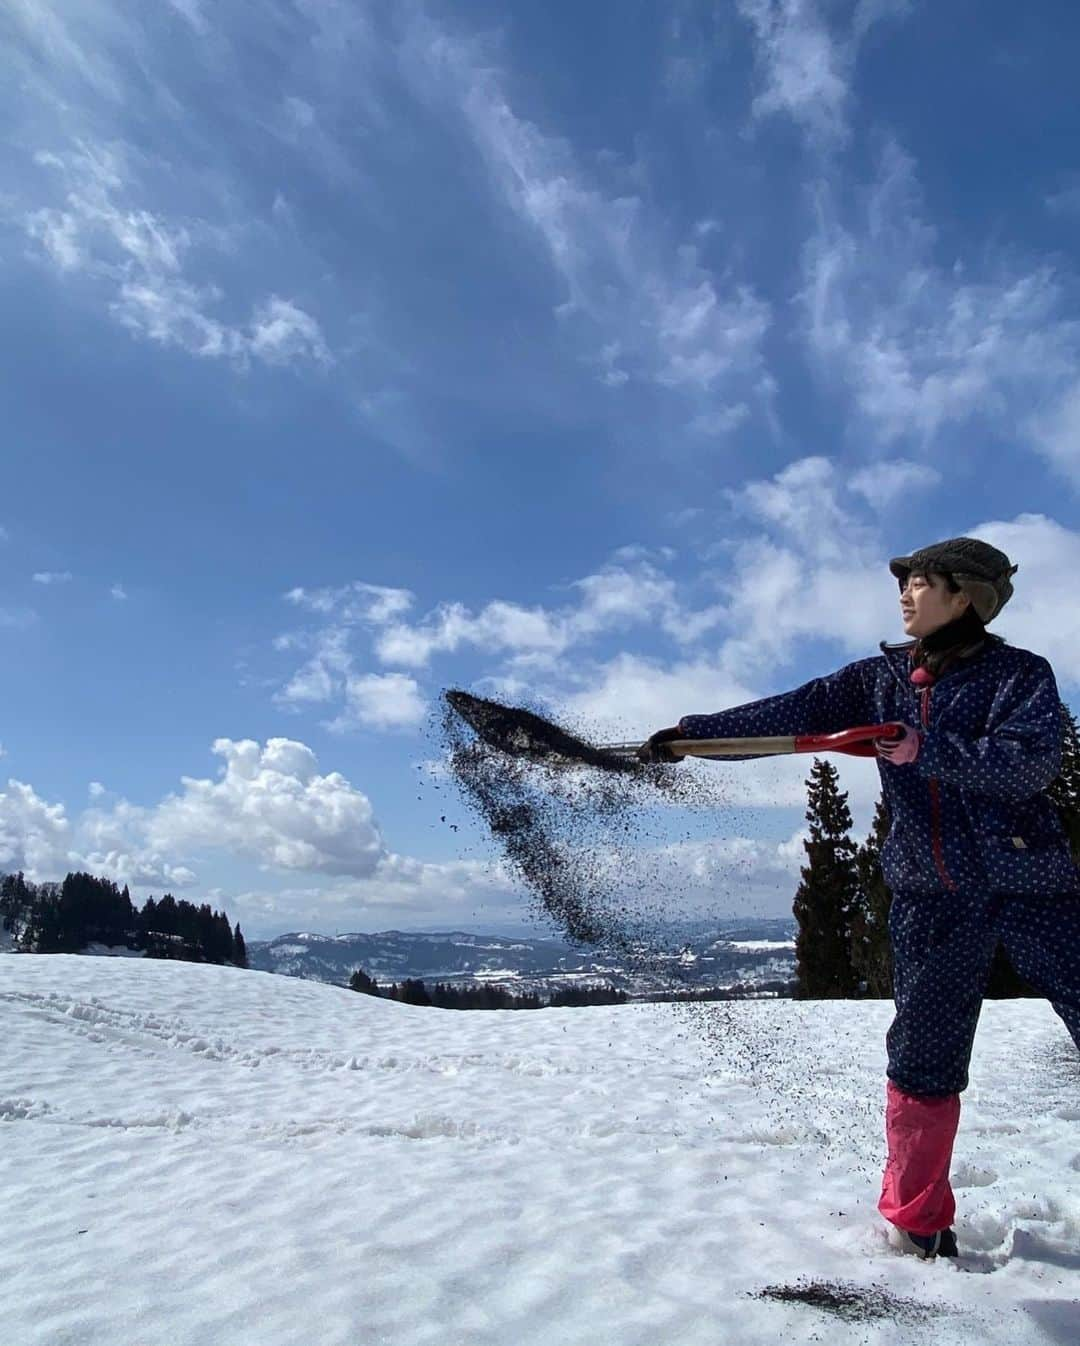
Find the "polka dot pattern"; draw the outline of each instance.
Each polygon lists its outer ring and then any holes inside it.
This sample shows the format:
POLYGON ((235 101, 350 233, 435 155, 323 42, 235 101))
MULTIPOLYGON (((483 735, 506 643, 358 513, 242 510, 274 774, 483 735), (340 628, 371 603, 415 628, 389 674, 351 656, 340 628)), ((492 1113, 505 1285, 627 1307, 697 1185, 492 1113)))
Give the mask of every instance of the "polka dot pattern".
POLYGON ((975 657, 952 666, 931 687, 911 685, 910 645, 882 647, 881 656, 858 661, 794 690, 714 714, 686 716, 679 724, 685 736, 701 738, 828 733, 863 724, 897 721, 919 728, 924 737, 916 761, 901 765, 878 759, 882 790, 893 822, 882 853, 882 868, 894 896, 891 914, 896 1015, 888 1034, 889 1078, 910 1095, 951 1095, 965 1089, 971 1049, 994 949, 1001 940, 1017 972, 1050 1001, 1080 1048, 1080 879, 1056 812, 1045 791, 1060 771, 1063 733, 1058 688, 1049 662, 1031 652, 994 641, 975 657))
POLYGON ((995 946, 1001 941, 1016 971, 1050 1002, 1080 1048, 1080 897, 982 896, 942 893, 930 898, 895 897, 890 912, 890 932, 894 954, 894 992, 897 1012, 887 1035, 888 1077, 905 1092, 923 1095, 951 1095, 967 1087, 969 1058, 995 946))
POLYGON ((931 687, 919 689, 910 683, 909 646, 882 646, 882 655, 856 662, 789 692, 709 715, 688 715, 680 723, 681 732, 692 738, 828 733, 863 724, 898 721, 923 730, 922 747, 914 763, 899 765, 878 759, 882 790, 893 822, 881 857, 884 875, 894 893, 933 895, 944 890, 1043 895, 1080 894, 1080 880, 1056 812, 1044 791, 1060 771, 1062 743, 1059 693, 1050 663, 1028 651, 995 642, 971 659, 952 667, 931 687))

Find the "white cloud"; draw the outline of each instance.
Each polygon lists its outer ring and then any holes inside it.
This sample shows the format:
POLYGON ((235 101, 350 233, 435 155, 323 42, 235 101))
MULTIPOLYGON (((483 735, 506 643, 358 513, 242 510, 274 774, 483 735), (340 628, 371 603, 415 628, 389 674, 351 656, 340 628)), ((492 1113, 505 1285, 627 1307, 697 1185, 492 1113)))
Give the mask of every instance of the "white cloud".
MULTIPOLYGON (((22 869, 32 881, 59 880, 69 870, 84 869, 139 888, 190 890, 199 880, 189 860, 200 855, 209 866, 222 858, 256 862, 268 875, 268 890, 239 898, 238 905, 266 920, 280 921, 293 909, 300 925, 322 913, 329 924, 340 920, 345 909, 379 915, 384 924, 398 916, 412 922, 449 920, 451 909, 466 915, 453 917, 466 923, 476 902, 500 905, 521 894, 500 863, 475 860, 424 861, 387 850, 373 816, 369 799, 338 773, 320 774, 315 756, 304 743, 274 738, 264 743, 220 739, 213 748, 226 762, 218 780, 183 778, 182 789, 154 805, 142 806, 121 798, 105 803, 109 792, 99 781, 88 786, 92 804, 72 823, 63 806, 40 799, 31 786, 14 780, 0 794, 0 872, 22 869), (306 873, 316 878, 314 883, 275 894, 274 878, 306 873)), ((216 888, 211 895, 232 905, 233 900, 216 888)))
POLYGON ((839 139, 846 133, 845 108, 848 97, 848 55, 836 44, 814 0, 738 0, 738 10, 753 26, 758 46, 758 57, 766 85, 754 102, 754 112, 758 117, 785 111, 814 137, 826 141, 839 139))
POLYGON ((6 791, 0 791, 0 870, 10 872, 22 870, 34 881, 61 876, 66 871, 71 833, 71 826, 62 804, 50 804, 37 795, 31 785, 9 778, 6 791))
POLYGON ((474 47, 452 40, 420 23, 411 36, 417 55, 418 87, 426 98, 441 89, 461 110, 504 202, 536 234, 563 289, 554 310, 569 325, 586 335, 589 362, 598 367, 600 380, 613 388, 637 381, 678 390, 716 415, 716 427, 736 425, 742 416, 734 410, 759 399, 763 339, 771 321, 769 305, 748 286, 726 277, 722 285, 702 263, 696 244, 668 242, 666 222, 652 211, 643 196, 605 191, 579 164, 568 145, 517 114, 490 59, 474 47))
POLYGON ((28 786, 12 781, 0 800, 0 868, 23 867, 39 879, 61 877, 67 868, 80 867, 140 886, 191 887, 197 880, 191 861, 217 854, 254 862, 266 870, 364 878, 373 874, 388 855, 368 798, 339 773, 320 774, 315 754, 303 743, 275 737, 264 743, 222 738, 212 748, 225 763, 217 780, 183 777, 181 789, 153 806, 140 806, 122 798, 105 805, 106 789, 98 781, 90 785, 91 804, 72 827, 61 804, 49 805, 28 786))
POLYGON ((12 69, 18 72, 24 88, 35 90, 42 99, 56 98, 55 78, 58 71, 70 77, 72 89, 82 92, 79 86, 85 84, 94 95, 116 101, 121 99, 121 86, 111 55, 131 44, 131 34, 110 0, 86 0, 76 7, 57 0, 9 0, 4 14, 15 26, 16 40, 9 44, 12 69))
POLYGON ((683 689, 740 685, 750 699, 749 682, 779 675, 801 640, 832 640, 854 656, 873 648, 895 623, 895 589, 877 532, 846 503, 842 476, 830 461, 816 456, 793 463, 776 475, 728 493, 730 506, 743 525, 725 551, 726 566, 679 583, 666 569, 673 555, 623 549, 617 561, 566 586, 573 601, 531 608, 496 599, 475 610, 454 602, 442 603, 410 624, 392 615, 405 599, 381 606, 373 620, 369 594, 356 595, 354 586, 315 591, 291 590, 287 600, 331 622, 320 630, 275 641, 279 648, 307 648, 311 656, 288 680, 278 699, 295 704, 342 701, 344 709, 332 728, 415 726, 423 715, 423 694, 414 678, 361 671, 351 643, 362 635, 380 662, 421 670, 435 657, 471 651, 490 661, 486 680, 502 696, 537 694, 592 721, 617 705, 627 734, 650 731, 660 710, 656 688, 666 677, 683 689), (669 667, 630 652, 637 634, 647 640, 660 634, 689 652, 669 667), (598 664, 590 653, 601 639, 618 641, 624 652, 598 664), (702 604, 690 596, 703 589, 713 599, 702 604), (711 652, 703 644, 711 638, 721 643, 711 652))
POLYGON ((831 561, 855 543, 868 543, 873 535, 867 525, 851 515, 839 498, 839 477, 833 461, 821 456, 812 456, 791 462, 772 478, 748 482, 742 487, 728 491, 727 495, 738 510, 756 521, 789 537, 808 553, 831 561))
POLYGON ((417 683, 413 678, 399 673, 348 676, 345 686, 345 708, 341 716, 327 726, 333 730, 345 731, 357 726, 379 729, 415 729, 422 723, 427 712, 427 704, 417 683))
POLYGON ((62 272, 77 270, 86 264, 86 257, 79 243, 79 224, 73 214, 55 209, 42 209, 30 213, 26 218, 26 229, 29 236, 39 242, 47 255, 62 272))
POLYGON ((274 294, 257 301, 246 323, 220 313, 229 306, 228 297, 212 279, 196 279, 192 272, 207 270, 209 256, 230 245, 222 230, 201 219, 171 220, 137 202, 140 191, 133 153, 119 144, 101 145, 83 142, 69 154, 40 152, 36 163, 57 175, 63 203, 27 210, 22 217, 27 235, 62 274, 81 274, 94 284, 115 319, 132 332, 164 346, 175 346, 195 356, 230 359, 241 367, 253 360, 272 365, 331 364, 332 357, 317 320, 294 301, 274 294))
POLYGON ((276 699, 281 702, 294 705, 323 702, 331 699, 339 682, 333 677, 325 661, 319 657, 311 660, 296 672, 278 694, 276 699))
MULTIPOLYGON (((1051 464, 1076 485, 1080 485, 1080 378, 1065 386, 1057 401, 1046 408, 1038 410, 1028 419, 1026 427, 1036 446, 1051 464)), ((1080 356, 1080 340, 1077 345, 1080 356)))
POLYGON ((464 604, 451 603, 440 606, 414 628, 400 622, 389 626, 375 640, 375 652, 383 663, 420 667, 428 663, 433 653, 453 652, 467 644, 492 652, 508 649, 517 652, 559 654, 567 647, 568 634, 558 619, 541 608, 529 609, 515 603, 495 599, 474 615, 464 604))
POLYGON ((666 664, 661 660, 623 651, 597 667, 589 667, 581 685, 559 700, 573 722, 587 728, 590 737, 611 741, 642 739, 656 730, 675 723, 682 715, 718 710, 753 698, 752 689, 727 676, 712 657, 666 664))
POLYGON ((458 602, 440 604, 411 624, 401 618, 414 601, 409 591, 360 583, 314 590, 295 588, 284 595, 287 601, 331 622, 315 632, 292 632, 274 639, 277 650, 309 650, 309 658, 289 677, 275 699, 293 707, 342 699, 343 711, 329 726, 339 732, 359 727, 390 729, 416 728, 426 715, 426 702, 416 678, 400 673, 379 674, 359 669, 351 644, 359 633, 370 638, 373 655, 383 664, 417 670, 426 667, 434 657, 468 649, 511 660, 517 668, 535 671, 551 666, 572 649, 601 635, 655 621, 681 642, 697 638, 717 620, 715 612, 681 612, 675 598, 675 584, 644 551, 623 551, 622 561, 568 585, 575 601, 556 608, 530 607, 497 599, 474 611, 458 602))
MULTIPOLYGON (((704 575, 684 572, 680 581, 666 568, 679 558, 626 550, 618 563, 566 586, 574 602, 530 609, 496 600, 475 610, 453 603, 440 605, 411 625, 395 619, 365 623, 364 634, 381 659, 420 668, 433 658, 467 649, 480 655, 487 666, 474 684, 508 700, 544 701, 593 739, 620 740, 641 737, 681 715, 725 707, 791 687, 799 649, 810 644, 835 650, 828 667, 875 653, 880 639, 902 639, 894 581, 887 569, 888 550, 875 517, 902 494, 937 483, 937 470, 903 459, 879 463, 848 477, 836 462, 817 456, 795 461, 776 474, 728 492, 728 505, 741 526, 721 528, 727 537, 704 575), (672 659, 645 653, 663 632, 680 652, 672 659), (616 642, 616 653, 601 653, 600 637, 616 642), (692 601, 711 589, 713 602, 692 601)), ((1073 574, 1070 548, 1080 545, 1075 535, 1054 521, 1023 516, 1012 524, 985 525, 1021 565, 1022 579, 1004 626, 1053 658, 1065 683, 1080 682, 1080 638, 1054 608, 1071 612, 1066 580, 1055 580, 1054 557, 1064 558, 1056 574, 1073 574)), ((420 721, 423 696, 412 677, 391 683, 370 672, 357 675, 343 645, 357 630, 335 625, 310 638, 316 642, 334 636, 342 666, 329 685, 319 674, 313 689, 321 701, 340 697, 344 708, 334 726, 420 721)), ((732 802, 796 807, 803 797, 804 764, 779 762, 721 769, 732 802)), ((845 764, 859 799, 876 797, 875 777, 859 763, 845 764)), ((331 603, 313 598, 308 609, 336 619, 349 590, 331 603)), ((310 666, 297 679, 317 677, 310 666)))
MULTIPOLYGON (((173 863, 150 843, 147 836, 152 810, 119 798, 108 808, 98 803, 86 809, 77 821, 74 843, 79 851, 71 856, 79 868, 111 878, 118 882, 140 886, 189 887, 196 882, 196 874, 186 865, 173 863)), ((95 781, 88 792, 93 800, 101 801, 108 791, 95 781)))
POLYGON ((258 306, 252 319, 249 346, 251 355, 270 364, 287 364, 297 360, 310 359, 325 365, 332 361, 317 321, 292 302, 274 295, 258 306))
POLYGON ((539 606, 529 608, 503 600, 493 600, 475 612, 459 602, 441 604, 412 626, 400 621, 388 624, 375 638, 374 650, 382 662, 422 668, 437 653, 452 653, 468 645, 489 654, 503 653, 526 658, 556 657, 604 632, 622 630, 654 620, 669 620, 673 633, 682 629, 676 618, 675 583, 646 558, 625 557, 623 564, 613 564, 596 573, 572 582, 571 587, 580 597, 576 604, 550 609, 539 606))
POLYGON ((72 576, 70 572, 35 572, 32 577, 34 582, 46 586, 51 585, 67 583, 72 580, 72 576))
POLYGON ((936 260, 937 238, 924 219, 913 160, 893 143, 884 150, 879 178, 868 196, 863 217, 849 228, 839 221, 828 188, 819 188, 817 230, 804 251, 805 287, 801 295, 809 347, 823 373, 847 385, 863 423, 885 445, 904 440, 924 447, 952 428, 975 424, 1028 445, 1080 480, 1080 451, 1075 440, 1076 368, 1080 353, 1080 323, 1067 317, 1062 283, 1047 265, 1021 269, 1004 261, 970 277, 962 260, 949 265, 936 260))
POLYGON ((112 586, 110 590, 110 594, 112 598, 119 601, 124 601, 129 597, 122 584, 117 583, 112 586))
MULTIPOLYGON (((294 706, 329 701, 343 690, 353 665, 353 658, 349 650, 350 626, 346 623, 329 626, 312 635, 305 633, 292 633, 288 638, 278 637, 275 644, 278 649, 311 648, 313 652, 307 662, 296 671, 275 698, 279 703, 294 706)), ((298 601, 288 594, 290 601, 298 601)))
POLYGON ((169 4, 186 20, 199 35, 204 35, 208 30, 209 26, 201 7, 201 0, 168 0, 169 4))
POLYGON ((207 849, 224 850, 271 868, 356 876, 372 873, 386 851, 368 797, 354 787, 339 773, 319 774, 316 756, 304 743, 273 737, 265 743, 223 738, 214 742, 213 751, 226 763, 218 780, 183 778, 183 789, 158 805, 147 819, 146 835, 152 848, 163 853, 182 854, 207 849))
POLYGON ((332 880, 311 885, 241 893, 230 900, 230 907, 241 911, 245 925, 267 930, 313 930, 330 933, 339 930, 376 930, 435 927, 447 930, 483 928, 484 922, 529 924, 529 911, 519 884, 498 861, 425 861, 390 853, 369 877, 332 880))
POLYGON ((764 86, 753 102, 753 113, 759 117, 784 113, 801 126, 811 140, 824 148, 844 141, 848 132, 847 113, 851 95, 851 79, 859 45, 875 23, 910 12, 908 0, 858 0, 848 30, 831 27, 827 18, 835 10, 814 0, 736 0, 739 13, 753 28, 757 49, 757 60, 764 86))
POLYGON ((414 595, 408 590, 355 581, 349 584, 335 588, 308 589, 296 587, 286 593, 285 597, 288 602, 320 614, 337 613, 343 622, 351 623, 362 622, 382 624, 407 611, 414 603, 414 595))
POLYGON ((853 473, 849 481, 850 489, 863 496, 879 514, 895 503, 914 493, 925 490, 941 483, 941 474, 931 466, 900 459, 877 463, 853 473))
POLYGON ((152 887, 168 890, 181 890, 193 888, 199 882, 197 873, 185 865, 173 865, 157 854, 145 851, 134 854, 120 850, 87 852, 79 859, 80 868, 113 880, 121 885, 126 884, 143 888, 152 887))
POLYGON ((1012 582, 1016 593, 991 627, 1010 641, 1044 655, 1052 662, 1060 684, 1080 689, 1080 611, 1075 600, 1075 577, 1080 566, 1080 534, 1043 515, 1024 513, 1009 521, 991 521, 975 526, 968 532, 1003 550, 1020 567, 1012 582))
POLYGON ((320 776, 314 754, 303 744, 281 739, 261 744, 220 739, 214 748, 227 762, 218 781, 184 779, 182 790, 155 805, 141 806, 120 798, 106 806, 107 789, 99 782, 90 783, 91 805, 72 823, 61 804, 47 803, 27 784, 12 780, 0 795, 0 872, 22 869, 33 882, 60 880, 68 870, 87 870, 145 890, 191 890, 199 877, 184 857, 201 854, 210 865, 223 856, 234 861, 255 860, 268 874, 265 889, 232 897, 215 887, 207 896, 267 925, 325 928, 347 922, 357 929, 366 925, 475 924, 474 918, 520 916, 521 888, 497 860, 428 861, 389 851, 384 845, 367 798, 336 772, 320 776), (305 886, 280 889, 274 879, 308 872, 315 880, 305 886))

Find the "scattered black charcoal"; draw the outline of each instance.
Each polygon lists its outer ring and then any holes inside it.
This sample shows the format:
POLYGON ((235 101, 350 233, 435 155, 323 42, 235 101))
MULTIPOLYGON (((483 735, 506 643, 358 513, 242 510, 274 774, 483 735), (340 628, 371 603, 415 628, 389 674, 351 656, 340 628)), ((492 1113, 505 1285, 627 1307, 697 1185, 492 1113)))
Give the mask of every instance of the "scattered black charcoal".
POLYGON ((536 763, 584 765, 624 774, 642 775, 644 768, 641 763, 608 753, 601 748, 575 736, 529 709, 509 706, 456 689, 445 691, 445 701, 455 713, 467 722, 481 740, 501 753, 526 758, 536 763))
POLYGON ((664 870, 663 849, 671 840, 657 824, 661 815, 670 818, 672 808, 720 807, 722 800, 717 784, 681 765, 645 764, 608 753, 534 711, 452 690, 445 693, 441 728, 451 771, 469 806, 480 816, 546 916, 574 943, 616 949, 633 967, 646 967, 663 948, 662 930, 681 912, 682 895, 664 870))
POLYGON ((864 1286, 841 1282, 801 1280, 793 1284, 768 1286, 754 1293, 753 1297, 806 1305, 822 1310, 846 1321, 864 1322, 885 1319, 909 1321, 933 1315, 933 1306, 917 1301, 898 1297, 878 1285, 864 1286))

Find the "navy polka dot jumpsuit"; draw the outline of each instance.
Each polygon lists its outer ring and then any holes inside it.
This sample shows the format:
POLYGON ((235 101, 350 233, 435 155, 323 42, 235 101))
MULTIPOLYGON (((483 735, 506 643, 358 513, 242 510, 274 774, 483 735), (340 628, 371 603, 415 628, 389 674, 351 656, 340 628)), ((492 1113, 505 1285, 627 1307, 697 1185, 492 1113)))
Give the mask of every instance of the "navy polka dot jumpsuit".
POLYGON ((930 1234, 951 1225, 955 1209, 947 1175, 974 1035, 994 949, 1002 942, 1016 970, 1052 1005, 1080 1047, 1080 879, 1055 809, 1044 792, 1060 771, 1063 731, 1058 688, 1046 659, 991 637, 978 653, 949 667, 929 686, 911 682, 911 644, 881 647, 881 655, 851 664, 792 691, 714 714, 684 716, 678 728, 689 739, 835 732, 855 725, 899 721, 920 729, 923 739, 915 761, 901 765, 878 759, 883 793, 892 819, 882 856, 882 870, 894 896, 890 915, 896 1013, 888 1034, 887 1131, 890 1151, 880 1208, 885 1217, 908 1232, 930 1234))

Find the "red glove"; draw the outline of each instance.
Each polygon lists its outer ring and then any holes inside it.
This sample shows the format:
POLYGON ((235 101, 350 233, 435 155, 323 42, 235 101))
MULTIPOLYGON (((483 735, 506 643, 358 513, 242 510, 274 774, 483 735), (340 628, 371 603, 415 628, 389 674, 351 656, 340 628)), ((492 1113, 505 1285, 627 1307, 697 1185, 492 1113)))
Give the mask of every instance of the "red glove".
POLYGON ((895 765, 905 765, 915 761, 920 751, 923 737, 921 731, 905 725, 902 737, 887 740, 879 738, 873 742, 878 754, 895 765))

